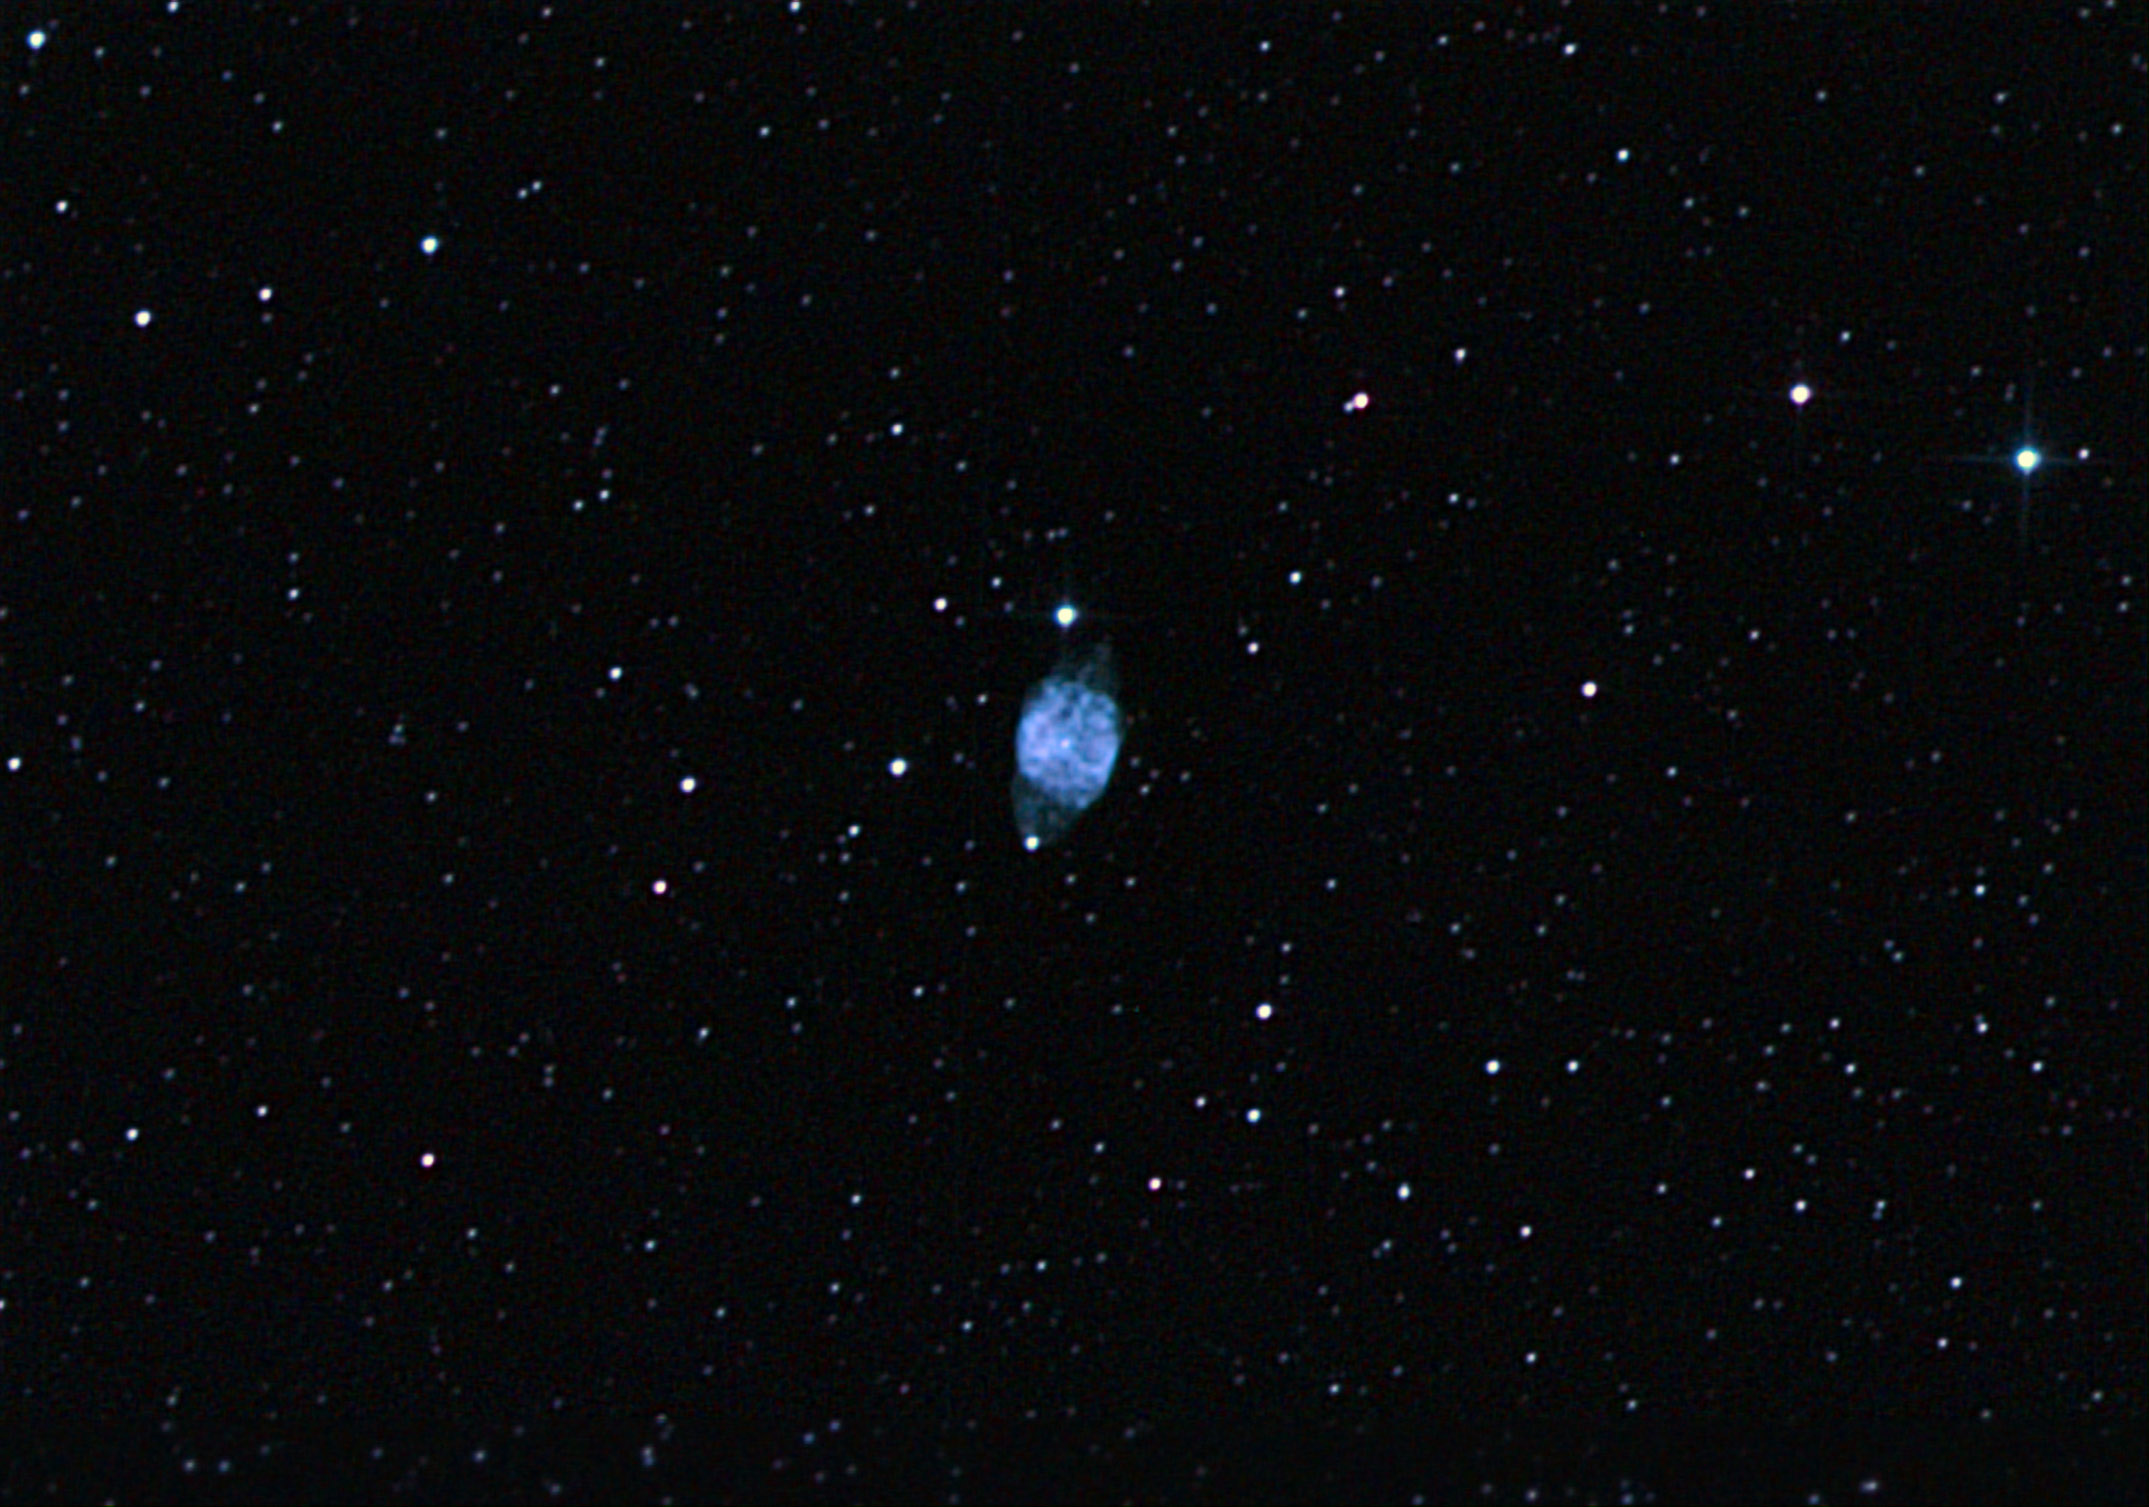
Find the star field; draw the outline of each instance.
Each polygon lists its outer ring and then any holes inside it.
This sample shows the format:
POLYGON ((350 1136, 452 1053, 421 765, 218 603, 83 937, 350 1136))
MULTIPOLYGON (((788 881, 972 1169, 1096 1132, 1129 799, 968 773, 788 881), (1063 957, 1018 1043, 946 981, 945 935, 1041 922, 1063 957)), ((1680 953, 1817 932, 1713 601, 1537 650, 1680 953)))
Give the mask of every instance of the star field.
POLYGON ((2144 23, 2134 7, 923 7, 217 8, 24 14, 7 31, 0 754, 7 880, 0 1000, 0 1398, 23 1443, 0 1470, 13 1497, 578 1500, 2133 1500, 2144 1486, 2144 637, 2144 23), (1052 846, 1026 852, 1007 808, 1022 695, 1068 655, 1108 644, 1124 738, 1108 789, 1052 846))

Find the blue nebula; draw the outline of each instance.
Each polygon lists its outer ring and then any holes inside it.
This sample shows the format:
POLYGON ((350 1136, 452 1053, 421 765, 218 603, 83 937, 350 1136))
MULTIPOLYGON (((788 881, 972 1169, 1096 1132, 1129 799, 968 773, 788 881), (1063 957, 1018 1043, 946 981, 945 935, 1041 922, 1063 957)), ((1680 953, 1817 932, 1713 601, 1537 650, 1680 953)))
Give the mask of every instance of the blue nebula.
POLYGON ((1122 744, 1122 724, 1108 647, 1100 646, 1066 662, 1032 688, 1026 698, 1016 732, 1016 771, 1011 791, 1016 826, 1025 848, 1035 851, 1056 842, 1070 830, 1079 816, 1106 792, 1122 744))

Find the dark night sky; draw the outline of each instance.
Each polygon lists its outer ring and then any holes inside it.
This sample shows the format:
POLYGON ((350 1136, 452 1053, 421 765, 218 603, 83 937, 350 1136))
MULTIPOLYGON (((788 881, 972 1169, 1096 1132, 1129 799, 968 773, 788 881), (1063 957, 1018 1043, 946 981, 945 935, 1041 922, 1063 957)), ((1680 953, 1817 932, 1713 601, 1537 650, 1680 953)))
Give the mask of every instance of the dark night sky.
POLYGON ((1086 7, 186 5, 15 10, 1 55, 0 401, 0 1496, 929 1499, 2124 1497, 2144 1482, 2145 377, 2149 47, 2139 6, 1086 7), (1057 846, 1024 852, 1008 804, 1021 697, 1066 651, 1109 642, 1128 732, 1112 788, 1057 846))

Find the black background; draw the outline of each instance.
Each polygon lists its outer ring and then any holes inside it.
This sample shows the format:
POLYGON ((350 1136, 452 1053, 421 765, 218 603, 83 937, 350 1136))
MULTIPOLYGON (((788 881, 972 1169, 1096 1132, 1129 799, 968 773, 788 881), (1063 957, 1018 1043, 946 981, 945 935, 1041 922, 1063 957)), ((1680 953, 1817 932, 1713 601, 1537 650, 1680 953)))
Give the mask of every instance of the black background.
POLYGON ((2144 21, 2139 7, 803 7, 84 7, 10 22, 6 67, 0 548, 0 1489, 13 1497, 1812 1499, 2125 1498, 2143 1483, 2144 21), (1131 733, 1113 790, 1057 848, 1021 852, 1007 805, 1014 711, 1059 653, 1062 598, 1113 648, 1131 733), (2025 482, 2005 459, 2033 435, 2052 459, 2025 482))

